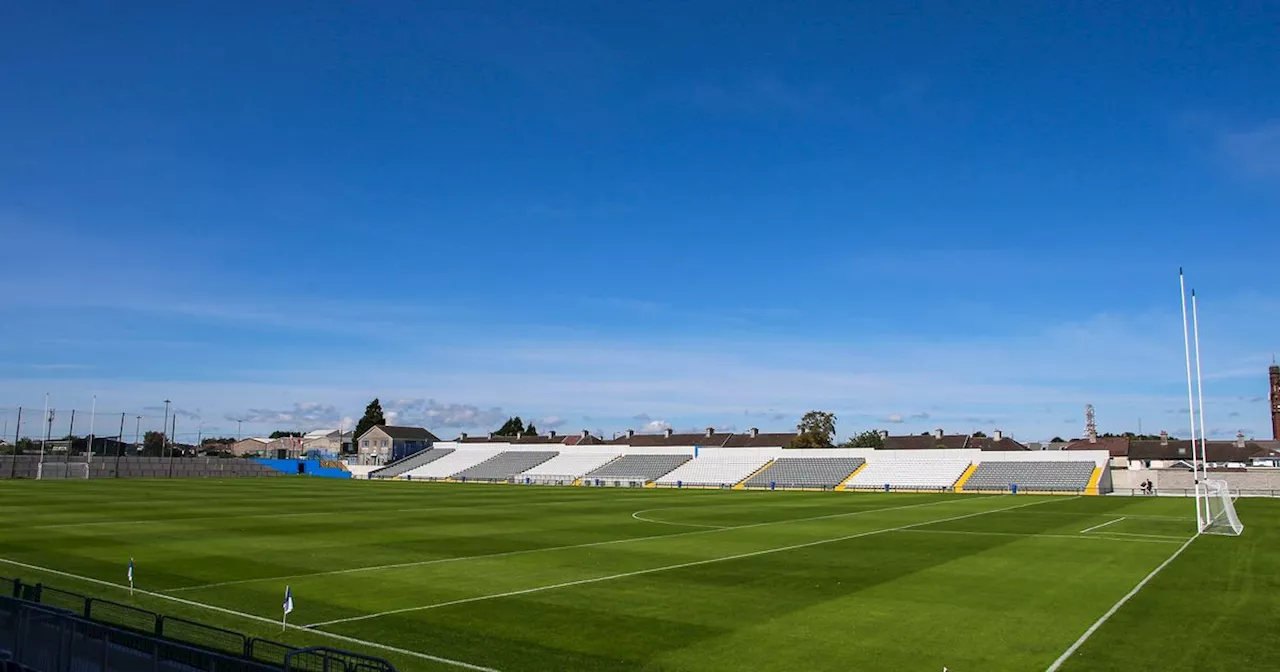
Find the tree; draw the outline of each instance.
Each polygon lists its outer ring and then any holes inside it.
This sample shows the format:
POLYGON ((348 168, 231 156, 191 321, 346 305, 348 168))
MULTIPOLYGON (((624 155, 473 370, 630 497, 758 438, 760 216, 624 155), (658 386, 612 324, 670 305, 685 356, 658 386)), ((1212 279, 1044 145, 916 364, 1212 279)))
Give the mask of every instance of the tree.
POLYGON ((142 450, 142 454, 148 456, 163 456, 167 438, 165 434, 159 431, 147 431, 144 436, 142 450))
POLYGON ((525 429, 524 433, 528 435, 532 435, 536 436, 538 433, 537 429, 531 421, 525 429))
POLYGON ((833 448, 833 438, 835 434, 835 428, 836 416, 832 413, 820 411, 810 411, 803 416, 797 426, 798 434, 791 442, 789 448, 833 448))
POLYGON ((354 448, 356 440, 374 426, 385 426, 387 423, 379 399, 376 398, 367 405, 364 415, 356 425, 352 438, 354 448))
POLYGON ((884 447, 884 441, 882 436, 879 431, 873 430, 868 430, 858 434, 850 439, 845 445, 845 447, 856 447, 880 449, 884 447))
POLYGON ((299 437, 303 436, 303 432, 289 431, 277 430, 269 435, 269 439, 274 439, 290 437, 299 437))
POLYGON ((987 436, 984 432, 980 431, 976 431, 970 436, 973 438, 987 438, 987 436))
POLYGON ((508 419, 495 433, 495 435, 502 436, 519 436, 525 433, 525 428, 522 420, 519 416, 515 416, 508 419))
POLYGON ((1065 442, 1065 440, 1058 436, 1054 436, 1050 441, 1050 443, 1061 443, 1065 442))

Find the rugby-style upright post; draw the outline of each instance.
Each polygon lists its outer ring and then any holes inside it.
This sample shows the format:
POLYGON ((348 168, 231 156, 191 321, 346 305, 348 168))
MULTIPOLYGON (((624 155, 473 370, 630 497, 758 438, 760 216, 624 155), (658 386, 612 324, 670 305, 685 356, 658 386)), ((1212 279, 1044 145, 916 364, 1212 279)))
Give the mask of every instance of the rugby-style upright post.
MULTIPOLYGON (((1182 268, 1180 266, 1179 274, 1184 342, 1188 395, 1191 442, 1193 449, 1193 473, 1195 473, 1194 462, 1195 458, 1196 432, 1195 405, 1191 364, 1191 351, 1190 336, 1188 320, 1185 282, 1182 268)), ((1197 525, 1197 535, 1203 529, 1204 524, 1201 512, 1201 502, 1197 492, 1195 497, 1197 525)), ((1199 480, 1197 475, 1195 480, 1199 480)))
POLYGON ((1198 312, 1196 291, 1193 287, 1191 294, 1192 304, 1192 322, 1194 349, 1196 364, 1196 380, 1199 411, 1200 449, 1200 471, 1197 480, 1197 497, 1203 489, 1205 501, 1204 503, 1205 519, 1204 523, 1206 527, 1211 523, 1207 466, 1207 433, 1205 428, 1203 391, 1198 326, 1198 312))

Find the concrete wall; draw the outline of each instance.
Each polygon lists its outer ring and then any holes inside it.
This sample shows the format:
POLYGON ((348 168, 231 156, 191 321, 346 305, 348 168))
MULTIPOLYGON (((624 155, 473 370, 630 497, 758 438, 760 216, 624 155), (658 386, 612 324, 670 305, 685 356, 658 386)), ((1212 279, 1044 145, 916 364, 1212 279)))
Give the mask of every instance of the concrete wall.
MULTIPOLYGON (((1142 469, 1144 470, 1112 470, 1115 490, 1137 490, 1142 481, 1151 480, 1157 490, 1176 491, 1183 490, 1190 491, 1194 490, 1194 480, 1192 472, 1180 469, 1174 470, 1142 469)), ((1273 491, 1276 496, 1280 496, 1280 469, 1264 468, 1256 468, 1241 472, 1209 472, 1209 478, 1217 480, 1225 480, 1233 493, 1252 494, 1266 494, 1273 491), (1247 491, 1261 491, 1251 493, 1247 491)))

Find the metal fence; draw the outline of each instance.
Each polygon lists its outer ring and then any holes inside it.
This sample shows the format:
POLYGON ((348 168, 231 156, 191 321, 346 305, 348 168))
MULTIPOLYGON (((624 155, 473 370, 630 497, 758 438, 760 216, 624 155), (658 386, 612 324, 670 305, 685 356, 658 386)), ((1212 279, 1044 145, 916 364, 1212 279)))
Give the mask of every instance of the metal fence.
POLYGON ((212 672, 256 672, 298 670, 321 672, 395 672, 394 666, 382 659, 337 649, 296 647, 177 617, 168 616, 124 604, 77 594, 40 584, 0 577, 0 664, 8 661, 45 672, 76 672, 94 670, 206 670, 212 672))

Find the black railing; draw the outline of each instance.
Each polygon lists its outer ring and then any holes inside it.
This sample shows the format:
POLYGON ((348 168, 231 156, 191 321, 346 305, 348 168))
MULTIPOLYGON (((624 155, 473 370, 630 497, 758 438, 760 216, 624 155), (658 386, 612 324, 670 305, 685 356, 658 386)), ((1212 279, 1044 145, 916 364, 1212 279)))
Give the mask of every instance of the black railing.
POLYGON ((117 670, 152 670, 162 662, 216 672, 256 672, 292 670, 395 672, 395 668, 383 659, 337 649, 297 647, 127 605, 42 585, 0 577, 0 654, 0 664, 7 650, 12 661, 45 672, 74 669, 117 670), (88 661, 97 661, 100 655, 103 662, 82 666, 88 661), (27 651, 26 657, 17 657, 17 651, 27 651))

